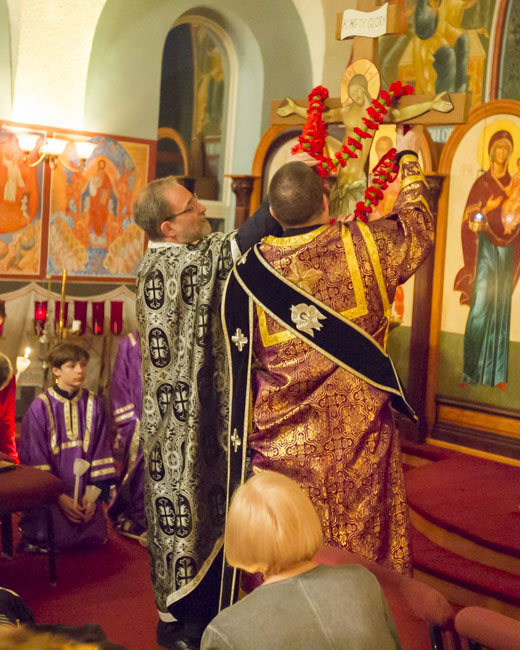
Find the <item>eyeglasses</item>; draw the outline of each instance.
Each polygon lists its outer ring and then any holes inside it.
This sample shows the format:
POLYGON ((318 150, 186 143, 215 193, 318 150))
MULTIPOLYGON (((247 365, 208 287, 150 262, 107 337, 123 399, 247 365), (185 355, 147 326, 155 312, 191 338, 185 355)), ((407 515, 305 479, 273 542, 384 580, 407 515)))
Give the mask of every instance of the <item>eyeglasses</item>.
POLYGON ((168 217, 168 219, 172 219, 181 215, 185 213, 188 213, 194 210, 198 202, 198 198, 196 194, 194 193, 188 204, 188 206, 182 211, 178 213, 173 214, 168 217))

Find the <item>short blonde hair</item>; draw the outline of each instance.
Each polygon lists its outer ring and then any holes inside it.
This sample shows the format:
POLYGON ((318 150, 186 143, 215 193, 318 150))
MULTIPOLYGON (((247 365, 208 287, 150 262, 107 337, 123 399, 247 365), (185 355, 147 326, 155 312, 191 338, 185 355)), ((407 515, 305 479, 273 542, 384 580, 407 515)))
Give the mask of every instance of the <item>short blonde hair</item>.
POLYGON ((18 627, 5 625, 0 627, 0 647, 3 650, 99 650, 99 646, 94 644, 81 644, 62 636, 49 633, 40 634, 32 631, 24 626, 18 627))
POLYGON ((309 498, 302 490, 295 481, 281 474, 270 471, 263 471, 251 478, 237 489, 233 497, 226 522, 225 543, 226 560, 233 566, 252 572, 260 571, 264 576, 275 575, 313 557, 323 544, 323 536, 320 520, 309 498))

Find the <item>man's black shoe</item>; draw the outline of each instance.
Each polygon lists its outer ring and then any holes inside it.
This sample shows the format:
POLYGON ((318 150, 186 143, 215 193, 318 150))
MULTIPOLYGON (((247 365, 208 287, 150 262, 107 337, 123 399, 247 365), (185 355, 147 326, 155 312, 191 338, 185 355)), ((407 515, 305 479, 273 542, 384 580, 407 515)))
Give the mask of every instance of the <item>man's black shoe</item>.
POLYGON ((158 621, 156 636, 158 645, 164 648, 170 649, 174 648, 174 643, 182 637, 184 631, 182 623, 178 622, 167 622, 160 620, 158 621))

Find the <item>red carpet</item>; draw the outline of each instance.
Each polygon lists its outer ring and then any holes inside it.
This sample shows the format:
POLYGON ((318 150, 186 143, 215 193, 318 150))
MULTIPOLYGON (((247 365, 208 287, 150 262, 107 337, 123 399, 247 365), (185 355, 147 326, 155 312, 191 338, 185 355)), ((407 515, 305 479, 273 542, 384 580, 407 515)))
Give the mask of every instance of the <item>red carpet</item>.
MULTIPOLYGON (((420 457, 433 462, 406 472, 408 496, 412 517, 423 531, 414 530, 412 538, 416 576, 440 590, 452 602, 463 605, 480 604, 513 616, 520 614, 520 509, 520 469, 464 455, 429 454, 427 449, 420 457), (502 566, 493 566, 493 558, 498 558, 502 566)), ((35 612, 37 622, 79 625, 89 622, 101 625, 112 642, 122 644, 130 650, 159 650, 155 640, 157 617, 151 587, 147 549, 110 531, 108 545, 94 551, 72 552, 58 556, 58 585, 52 588, 48 580, 48 562, 45 556, 16 555, 12 561, 0 556, 0 585, 17 591, 35 612)), ((417 450, 408 447, 405 453, 414 454, 417 450)))
POLYGON ((416 576, 440 590, 450 601, 463 605, 477 605, 486 606, 514 617, 520 617, 520 468, 461 454, 456 454, 407 471, 405 475, 408 501, 413 528, 412 545, 416 576))
POLYGON ((433 543, 425 536, 413 528, 412 533, 412 543, 414 558, 414 571, 424 572, 443 580, 447 580, 461 587, 515 606, 520 608, 520 577, 505 572, 495 568, 476 563, 453 553, 433 543))
POLYGON ((0 556, 0 585, 18 592, 33 610, 38 623, 80 625, 86 623, 96 623, 101 625, 109 639, 126 647, 130 650, 156 650, 155 633, 158 618, 152 594, 147 550, 134 541, 122 537, 110 530, 109 539, 106 545, 100 549, 63 553, 58 556, 58 582, 56 587, 52 587, 49 582, 47 557, 22 554, 16 556, 11 560, 0 556))
POLYGON ((451 458, 411 470, 406 475, 407 494, 410 507, 430 521, 477 543, 499 552, 520 558, 520 469, 470 456, 458 455, 451 458))

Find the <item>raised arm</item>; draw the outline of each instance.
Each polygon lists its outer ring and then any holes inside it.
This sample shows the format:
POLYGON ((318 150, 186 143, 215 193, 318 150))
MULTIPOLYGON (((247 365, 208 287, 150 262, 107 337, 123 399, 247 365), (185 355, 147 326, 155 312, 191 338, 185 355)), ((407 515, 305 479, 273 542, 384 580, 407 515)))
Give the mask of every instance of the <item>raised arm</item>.
POLYGON ((417 152, 420 133, 420 127, 414 127, 406 137, 399 137, 397 146, 401 179, 401 189, 391 212, 386 218, 369 223, 375 239, 380 241, 381 250, 392 259, 392 273, 399 272, 398 284, 405 282, 417 269, 430 253, 433 247, 434 226, 429 188, 419 163, 417 152))
POLYGON ((236 236, 236 240, 242 254, 259 241, 264 237, 270 235, 278 236, 282 234, 282 229, 279 223, 271 215, 269 209, 269 205, 265 200, 259 207, 253 215, 245 221, 245 222, 238 230, 236 236))

